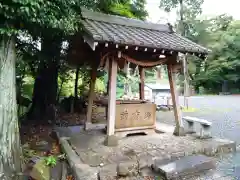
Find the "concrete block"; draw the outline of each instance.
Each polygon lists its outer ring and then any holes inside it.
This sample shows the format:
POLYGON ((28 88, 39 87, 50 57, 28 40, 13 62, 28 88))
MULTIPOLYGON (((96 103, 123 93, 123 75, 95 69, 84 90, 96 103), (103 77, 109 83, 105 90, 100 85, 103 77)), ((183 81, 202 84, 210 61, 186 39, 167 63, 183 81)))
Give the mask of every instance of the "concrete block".
POLYGON ((207 125, 201 124, 200 131, 200 135, 199 133, 200 138, 204 139, 213 137, 211 135, 211 126, 207 125))
POLYGON ((184 126, 185 128, 185 132, 188 133, 195 133, 196 132, 194 128, 194 122, 190 121, 184 121, 185 126, 184 126))

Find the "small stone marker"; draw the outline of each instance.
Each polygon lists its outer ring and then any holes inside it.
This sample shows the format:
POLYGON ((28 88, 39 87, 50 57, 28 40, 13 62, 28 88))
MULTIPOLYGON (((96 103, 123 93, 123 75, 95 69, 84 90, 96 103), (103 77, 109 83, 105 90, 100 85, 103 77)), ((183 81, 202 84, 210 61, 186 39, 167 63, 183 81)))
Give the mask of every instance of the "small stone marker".
POLYGON ((153 165, 155 166, 154 170, 158 172, 167 179, 178 179, 181 177, 191 174, 198 173, 202 171, 207 170, 214 169, 216 165, 215 166, 215 162, 212 158, 202 155, 198 155, 196 156, 192 156, 184 157, 180 159, 164 165, 163 166, 161 162, 159 166, 157 164, 153 165))

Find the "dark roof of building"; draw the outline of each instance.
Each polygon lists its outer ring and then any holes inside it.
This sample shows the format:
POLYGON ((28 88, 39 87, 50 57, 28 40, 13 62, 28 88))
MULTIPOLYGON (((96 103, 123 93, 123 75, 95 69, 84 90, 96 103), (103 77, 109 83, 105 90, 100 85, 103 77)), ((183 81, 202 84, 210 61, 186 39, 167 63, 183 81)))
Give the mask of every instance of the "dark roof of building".
POLYGON ((204 54, 204 55, 209 53, 209 49, 208 49, 185 38, 179 35, 173 31, 171 25, 156 24, 144 21, 117 16, 111 15, 95 12, 82 8, 82 20, 83 27, 85 32, 93 42, 106 43, 111 43, 118 44, 119 46, 123 45, 128 46, 137 46, 147 48, 158 49, 170 51, 175 51, 185 53, 191 53, 204 54))

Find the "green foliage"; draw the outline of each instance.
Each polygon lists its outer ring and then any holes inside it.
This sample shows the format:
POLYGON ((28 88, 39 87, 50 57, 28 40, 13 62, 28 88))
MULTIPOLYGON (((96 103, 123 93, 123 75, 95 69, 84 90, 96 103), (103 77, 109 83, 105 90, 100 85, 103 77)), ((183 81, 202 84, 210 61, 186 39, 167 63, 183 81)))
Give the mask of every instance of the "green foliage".
MULTIPOLYGON (((214 18, 208 19, 199 19, 198 17, 201 13, 201 6, 204 0, 160 0, 160 8, 162 8, 168 12, 174 9, 178 9, 178 14, 179 20, 176 25, 178 33, 179 32, 197 43, 201 44, 211 49, 212 51, 207 59, 203 60, 195 57, 188 56, 188 68, 191 84, 195 86, 196 90, 200 90, 199 87, 206 88, 205 92, 212 92, 216 93, 222 90, 223 81, 227 81, 230 87, 228 88, 235 88, 239 89, 240 85, 240 63, 239 50, 240 46, 239 31, 239 21, 234 21, 232 17, 223 14, 214 18)), ((183 85, 182 81, 183 79, 182 75, 180 75, 180 85, 183 85)))
MULTIPOLYGON (((32 91, 33 83, 23 82, 24 77, 37 77, 41 66, 45 66, 48 67, 48 62, 52 61, 52 59, 58 58, 59 65, 58 90, 58 95, 68 96, 73 94, 74 90, 74 77, 73 73, 66 65, 64 61, 66 54, 66 49, 59 47, 64 40, 68 40, 68 35, 80 30, 81 27, 79 19, 81 14, 80 7, 85 6, 91 9, 107 13, 136 18, 144 19, 147 14, 145 8, 145 0, 139 0, 134 1, 126 0, 99 0, 95 1, 89 0, 56 0, 52 1, 46 0, 38 0, 34 1, 28 0, 5 0, 0 2, 1 9, 0 14, 2 20, 5 25, 0 27, 0 33, 9 35, 14 32, 18 33, 17 43, 17 47, 22 57, 17 66, 17 73, 19 77, 19 88, 22 94, 27 94, 28 98, 32 96, 32 91), (44 45, 39 49, 39 42, 43 45, 47 44, 50 46, 44 49, 44 45), (45 49, 51 49, 49 52, 45 49), (59 45, 54 45, 54 43, 59 45)), ((79 94, 83 93, 88 88, 89 80, 89 69, 83 66, 81 69, 79 81, 79 94)), ((100 92, 106 90, 101 80, 102 72, 98 72, 98 77, 96 89, 100 92)))
POLYGON ((145 19, 148 15, 148 13, 145 8, 146 2, 146 0, 135 0, 131 6, 131 10, 133 15, 138 18, 144 20, 145 20, 145 19))
POLYGON ((0 34, 4 34, 7 33, 8 35, 19 30, 28 30, 36 32, 36 31, 40 32, 38 28, 42 29, 51 28, 57 30, 61 30, 65 32, 75 32, 79 27, 79 23, 78 18, 80 14, 80 6, 84 5, 87 6, 93 6, 92 1, 88 0, 84 0, 80 1, 76 0, 53 0, 55 1, 45 0, 4 0, 0 2, 0 15, 3 22, 4 26, 1 26, 0 30, 0 34))
POLYGON ((131 11, 131 7, 129 3, 125 4, 117 4, 119 3, 115 4, 111 7, 111 11, 113 14, 120 15, 125 17, 134 18, 134 15, 131 11))
POLYGON ((146 2, 145 0, 133 0, 135 1, 127 0, 97 0, 94 8, 100 11, 105 13, 117 15, 127 17, 133 18, 144 19, 146 18, 148 14, 145 8, 146 2))
POLYGON ((239 28, 239 21, 234 21, 231 17, 224 15, 220 15, 220 16, 210 19, 194 21, 193 26, 193 33, 191 37, 194 41, 202 44, 210 48, 212 52, 206 60, 201 60, 197 58, 189 58, 189 70, 192 82, 192 84, 196 87, 202 86, 212 91, 219 92, 222 90, 223 81, 227 81, 229 85, 229 88, 240 88, 239 83, 240 75, 239 70, 240 64, 239 47, 240 49, 239 28))
MULTIPOLYGON (((191 17, 193 18, 197 16, 195 15, 201 14, 202 11, 201 6, 203 4, 204 0, 162 0, 160 1, 160 5, 159 7, 164 9, 167 12, 169 12, 174 9, 180 9, 180 7, 182 3, 184 14, 185 19, 189 19, 186 17, 191 17)), ((178 13, 180 13, 180 10, 178 10, 178 13)))
POLYGON ((189 21, 196 19, 197 15, 201 14, 202 11, 201 6, 202 5, 204 0, 162 0, 160 1, 160 5, 159 7, 163 9, 167 12, 169 12, 172 10, 177 10, 177 14, 178 18, 176 26, 178 32, 185 36, 187 36, 188 33, 187 33, 191 27, 189 21))
POLYGON ((55 166, 57 162, 57 158, 54 156, 49 156, 45 158, 45 161, 46 165, 51 167, 55 166))
POLYGON ((117 99, 122 97, 124 94, 124 89, 122 88, 117 87, 117 93, 116 91, 117 97, 117 99))

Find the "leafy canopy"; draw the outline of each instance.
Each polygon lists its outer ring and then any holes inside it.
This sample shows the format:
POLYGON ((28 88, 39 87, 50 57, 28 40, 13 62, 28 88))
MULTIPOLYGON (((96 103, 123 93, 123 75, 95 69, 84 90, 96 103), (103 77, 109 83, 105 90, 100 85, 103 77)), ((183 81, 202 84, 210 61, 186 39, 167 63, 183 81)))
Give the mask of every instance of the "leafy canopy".
POLYGON ((2 0, 0 3, 0 16, 3 23, 0 29, 0 34, 6 34, 10 35, 20 30, 35 30, 38 28, 42 29, 46 28, 59 29, 65 32, 73 32, 78 29, 79 25, 78 17, 80 16, 80 6, 91 6, 93 2, 90 0, 80 0, 82 1, 74 0, 2 0))

